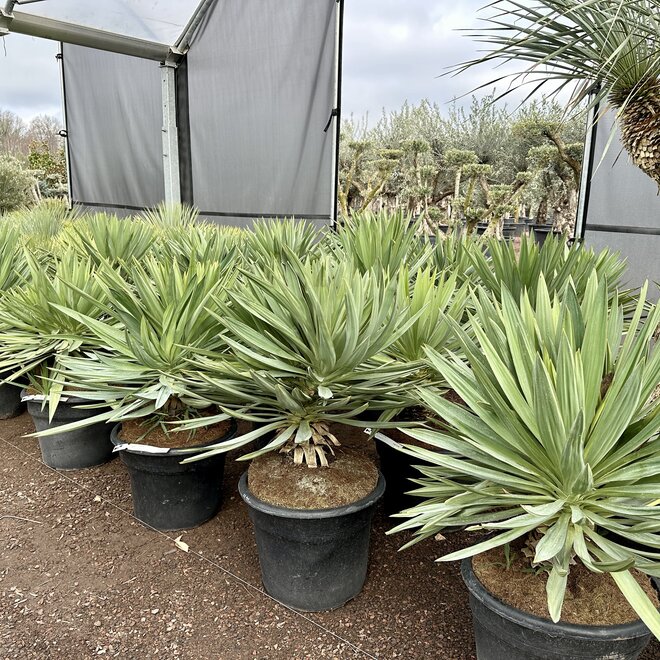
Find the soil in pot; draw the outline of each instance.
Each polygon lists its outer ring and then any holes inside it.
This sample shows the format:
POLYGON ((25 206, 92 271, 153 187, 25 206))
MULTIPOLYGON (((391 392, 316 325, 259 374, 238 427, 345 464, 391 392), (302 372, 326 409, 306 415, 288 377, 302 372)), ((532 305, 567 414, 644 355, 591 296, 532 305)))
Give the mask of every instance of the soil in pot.
POLYGON ((275 453, 255 459, 256 467, 243 475, 239 484, 239 492, 248 506, 250 516, 255 528, 255 536, 264 587, 269 594, 289 607, 303 611, 323 611, 338 608, 359 594, 366 578, 372 515, 374 508, 385 488, 384 481, 371 461, 358 452, 340 449, 334 467, 313 469, 295 465, 289 457, 275 453), (273 504, 263 500, 252 491, 252 483, 261 496, 280 502, 291 501, 298 508, 273 504), (272 487, 266 483, 271 476, 277 485, 272 487), (353 500, 345 504, 336 503, 353 500))
POLYGON ((181 462, 191 454, 182 452, 180 448, 184 444, 202 449, 206 446, 230 439, 236 432, 236 423, 231 421, 208 427, 201 435, 199 431, 190 439, 186 433, 173 433, 167 436, 159 428, 144 437, 144 427, 138 424, 136 428, 130 425, 125 436, 120 424, 113 429, 112 442, 117 445, 132 441, 133 434, 145 447, 144 451, 134 447, 120 451, 122 461, 129 471, 135 517, 144 523, 162 531, 172 531, 197 527, 216 515, 221 507, 225 454, 219 454, 203 460, 185 464, 181 462), (150 453, 147 446, 158 446, 162 447, 170 450, 166 453, 150 453), (173 449, 170 445, 179 445, 173 449), (207 436, 214 437, 210 441, 207 436))
POLYGON ((328 468, 311 469, 304 465, 295 465, 290 455, 272 452, 252 460, 248 470, 248 485, 252 493, 262 501, 277 506, 295 509, 329 509, 348 505, 365 497, 374 490, 378 481, 378 470, 375 464, 360 451, 340 448, 337 451, 337 460, 332 460, 328 468))
MULTIPOLYGON (((625 660, 638 658, 650 640, 650 632, 637 617, 618 590, 610 576, 592 574, 580 565, 572 566, 569 587, 559 623, 553 623, 548 614, 545 587, 547 575, 529 570, 529 562, 516 553, 508 570, 502 549, 496 549, 462 563, 460 571, 469 590, 478 660, 567 660, 613 658, 625 660)), ((652 596, 652 588, 648 579, 638 574, 638 580, 648 594, 652 596)))
MULTIPOLYGON (((38 438, 44 463, 50 467, 62 470, 76 470, 96 466, 113 459, 111 436, 112 426, 104 422, 100 422, 75 430, 38 438)), ((49 421, 48 406, 42 407, 42 400, 28 400, 27 408, 37 431, 43 431, 77 421, 93 417, 103 412, 100 408, 88 409, 76 407, 81 405, 88 404, 86 400, 70 396, 65 400, 61 400, 51 421, 49 421)))
MULTIPOLYGON (((529 568, 529 562, 519 547, 513 550, 514 556, 511 567, 507 570, 503 549, 497 548, 473 558, 473 569, 482 584, 496 597, 518 609, 543 618, 549 618, 546 589, 547 573, 536 573, 529 568)), ((591 572, 581 564, 577 564, 571 567, 567 592, 562 610, 562 622, 584 625, 617 625, 636 621, 638 617, 610 576, 591 572)), ((644 590, 653 600, 657 607, 660 603, 649 578, 636 571, 632 571, 644 590)))

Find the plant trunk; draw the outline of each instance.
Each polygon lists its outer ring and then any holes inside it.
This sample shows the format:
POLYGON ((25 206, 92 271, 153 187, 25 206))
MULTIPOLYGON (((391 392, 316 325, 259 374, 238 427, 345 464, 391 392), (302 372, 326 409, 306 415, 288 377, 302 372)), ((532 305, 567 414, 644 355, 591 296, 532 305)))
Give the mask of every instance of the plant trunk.
POLYGON ((622 142, 635 165, 656 182, 660 189, 660 85, 656 91, 644 99, 630 101, 626 107, 619 116, 619 124, 622 142))

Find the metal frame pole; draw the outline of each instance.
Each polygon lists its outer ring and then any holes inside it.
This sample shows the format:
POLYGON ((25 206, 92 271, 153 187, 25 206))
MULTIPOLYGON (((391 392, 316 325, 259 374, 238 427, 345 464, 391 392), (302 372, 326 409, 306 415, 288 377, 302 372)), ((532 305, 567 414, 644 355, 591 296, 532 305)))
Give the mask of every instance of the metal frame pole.
POLYGON ((13 10, 14 4, 10 1, 4 8, 0 8, 0 34, 17 33, 113 52, 159 61, 172 58, 180 57, 180 53, 173 47, 168 45, 118 34, 84 26, 72 24, 57 20, 13 10))
POLYGON ((338 220, 339 205, 338 194, 339 189, 340 151, 341 122, 342 118, 341 110, 342 100, 342 80, 343 46, 344 4, 344 0, 336 0, 337 6, 335 53, 336 58, 335 67, 335 98, 334 102, 335 106, 335 125, 333 145, 333 154, 332 173, 333 179, 330 215, 331 219, 331 226, 336 227, 338 220))
POLYGON ((66 86, 63 48, 63 44, 61 41, 57 58, 60 69, 61 95, 62 106, 63 130, 60 134, 63 139, 67 177, 67 192, 69 203, 69 208, 72 208, 73 204, 72 186, 71 163, 69 149, 68 129, 66 103, 66 86))
POLYGON ((165 188, 165 203, 170 204, 180 203, 181 199, 177 119, 176 98, 176 64, 170 61, 165 61, 160 64, 161 72, 163 119, 162 135, 164 180, 165 188))
POLYGON ((591 189, 591 183, 594 173, 594 163, 596 143, 598 116, 600 112, 600 107, 597 103, 587 115, 587 130, 583 155, 583 161, 580 185, 578 207, 574 235, 575 239, 582 241, 585 236, 591 189))

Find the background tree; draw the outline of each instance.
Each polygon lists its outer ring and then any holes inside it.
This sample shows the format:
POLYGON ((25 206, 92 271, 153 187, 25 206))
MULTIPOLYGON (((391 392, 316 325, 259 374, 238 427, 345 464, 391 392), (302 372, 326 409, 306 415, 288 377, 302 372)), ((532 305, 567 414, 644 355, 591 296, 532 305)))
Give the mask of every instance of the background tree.
POLYGON ((0 215, 13 211, 33 201, 36 201, 35 192, 36 180, 32 174, 22 166, 20 161, 16 158, 7 154, 4 155, 0 154, 0 215))

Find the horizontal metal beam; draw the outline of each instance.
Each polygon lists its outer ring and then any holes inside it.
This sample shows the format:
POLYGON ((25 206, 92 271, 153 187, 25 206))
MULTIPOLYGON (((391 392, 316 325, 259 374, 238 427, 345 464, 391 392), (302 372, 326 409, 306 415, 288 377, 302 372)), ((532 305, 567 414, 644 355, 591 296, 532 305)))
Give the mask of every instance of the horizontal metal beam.
POLYGON ((16 33, 58 41, 66 43, 158 61, 175 60, 180 57, 180 53, 168 45, 78 25, 17 11, 8 14, 0 9, 0 33, 4 32, 3 27, 10 33, 16 33))

